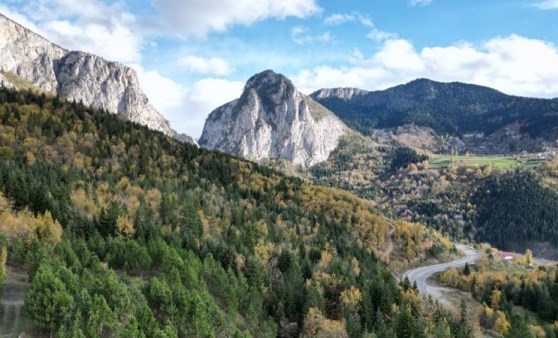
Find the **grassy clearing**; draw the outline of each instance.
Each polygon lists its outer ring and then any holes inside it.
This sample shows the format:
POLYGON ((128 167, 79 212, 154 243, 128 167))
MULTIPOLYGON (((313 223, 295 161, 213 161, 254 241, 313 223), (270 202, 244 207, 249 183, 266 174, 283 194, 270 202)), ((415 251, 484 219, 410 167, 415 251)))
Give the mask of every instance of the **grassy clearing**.
POLYGON ((313 118, 318 121, 325 117, 333 115, 327 108, 320 104, 314 101, 305 95, 303 98, 308 107, 313 118))
POLYGON ((470 167, 480 167, 491 164, 493 165, 495 169, 504 170, 512 169, 517 167, 532 168, 537 166, 545 160, 530 158, 517 158, 506 156, 465 156, 437 155, 433 155, 430 163, 433 168, 441 168, 446 167, 452 163, 455 163, 459 166, 470 167))
POLYGON ((13 73, 1 71, 0 73, 11 83, 18 89, 23 90, 30 90, 38 93, 39 94, 45 94, 49 93, 45 91, 34 86, 32 82, 26 80, 13 73))

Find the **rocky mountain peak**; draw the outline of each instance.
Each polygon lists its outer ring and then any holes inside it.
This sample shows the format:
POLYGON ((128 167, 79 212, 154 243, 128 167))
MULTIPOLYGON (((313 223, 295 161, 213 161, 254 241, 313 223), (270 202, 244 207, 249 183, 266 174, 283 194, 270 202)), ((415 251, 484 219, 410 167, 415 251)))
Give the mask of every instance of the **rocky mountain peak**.
POLYGON ((332 113, 320 104, 298 91, 290 80, 283 75, 267 70, 251 77, 247 82, 240 98, 214 110, 207 119, 199 142, 201 146, 256 160, 272 158, 286 160, 305 167, 314 165, 327 159, 330 153, 337 147, 340 137, 347 132, 348 128, 332 113))
POLYGON ((15 87, 21 89, 33 88, 40 91, 56 95, 117 114, 128 120, 141 124, 179 139, 194 143, 193 139, 179 135, 170 126, 169 122, 152 106, 140 87, 136 72, 132 69, 116 62, 111 62, 92 54, 78 51, 70 51, 57 45, 6 17, 0 13, 0 80, 6 87, 15 87))
POLYGON ((364 90, 355 88, 326 88, 318 90, 310 95, 313 99, 317 100, 322 99, 326 99, 332 97, 338 98, 344 100, 350 100, 357 96, 365 94, 369 91, 364 90))
POLYGON ((258 73, 254 75, 247 81, 245 85, 245 89, 254 89, 267 88, 287 85, 294 89, 292 82, 285 76, 281 74, 277 73, 272 70, 265 70, 265 71, 258 73))
POLYGON ((271 70, 266 70, 251 77, 247 82, 244 89, 244 93, 248 94, 253 91, 257 94, 264 104, 271 105, 280 103, 283 100, 287 100, 295 95, 297 91, 292 82, 286 77, 271 70))

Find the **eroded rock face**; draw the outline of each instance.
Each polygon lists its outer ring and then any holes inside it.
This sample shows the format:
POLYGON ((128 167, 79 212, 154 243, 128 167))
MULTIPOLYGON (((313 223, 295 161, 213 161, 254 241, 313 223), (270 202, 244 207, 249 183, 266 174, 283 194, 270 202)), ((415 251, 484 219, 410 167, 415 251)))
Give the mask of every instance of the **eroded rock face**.
POLYGON ((339 98, 345 100, 350 100, 358 96, 363 95, 367 93, 367 91, 355 88, 327 88, 325 89, 321 89, 312 94, 311 93, 311 97, 316 100, 325 99, 332 97, 339 98))
POLYGON ((8 87, 18 87, 18 82, 13 79, 19 79, 41 90, 83 103, 87 105, 120 115, 127 119, 187 142, 196 143, 190 137, 179 135, 171 128, 168 121, 152 106, 140 87, 136 72, 130 68, 115 62, 111 62, 94 55, 77 51, 69 51, 51 42, 0 14, 0 80, 8 87))
POLYGON ((199 142, 201 146, 255 160, 272 158, 288 160, 297 165, 308 167, 326 160, 331 152, 337 147, 340 137, 348 132, 348 128, 332 113, 324 107, 298 91, 289 79, 272 71, 266 71, 249 78, 241 97, 214 110, 207 119, 199 142))

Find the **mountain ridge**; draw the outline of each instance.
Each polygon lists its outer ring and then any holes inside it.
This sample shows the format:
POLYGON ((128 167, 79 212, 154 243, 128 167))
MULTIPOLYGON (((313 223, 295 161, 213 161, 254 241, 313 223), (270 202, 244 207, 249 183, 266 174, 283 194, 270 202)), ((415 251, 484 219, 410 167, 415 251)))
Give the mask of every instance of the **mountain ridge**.
POLYGON ((489 134, 516 123, 520 124, 522 133, 535 137, 551 139, 558 135, 557 123, 558 119, 552 115, 558 111, 558 105, 556 100, 523 97, 508 95, 488 87, 458 82, 443 83, 425 79, 418 79, 408 83, 378 91, 369 91, 353 88, 344 88, 322 89, 310 94, 312 98, 332 111, 350 127, 364 134, 370 134, 373 130, 398 127, 407 124, 413 124, 424 127, 429 127, 441 134, 461 135, 472 132, 481 132, 489 134))
POLYGON ((169 122, 150 104, 148 99, 141 89, 136 71, 115 61, 109 61, 90 53, 69 50, 51 42, 44 37, 21 25, 0 13, 0 80, 5 86, 17 88, 20 82, 26 82, 38 90, 55 95, 59 95, 71 101, 82 102, 87 105, 119 115, 128 120, 144 125, 173 137, 195 143, 192 138, 181 136, 171 128, 169 122))

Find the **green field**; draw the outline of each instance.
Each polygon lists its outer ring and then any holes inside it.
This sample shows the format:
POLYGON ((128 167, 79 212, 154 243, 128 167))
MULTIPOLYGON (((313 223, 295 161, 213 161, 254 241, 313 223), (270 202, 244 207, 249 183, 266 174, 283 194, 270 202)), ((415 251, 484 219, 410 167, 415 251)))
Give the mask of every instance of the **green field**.
POLYGON ((497 169, 506 170, 518 167, 529 168, 535 167, 546 160, 536 159, 538 158, 517 158, 506 156, 465 156, 437 155, 433 155, 431 159, 431 164, 432 168, 441 168, 446 167, 453 162, 460 166, 471 167, 480 167, 491 164, 497 169))

